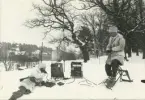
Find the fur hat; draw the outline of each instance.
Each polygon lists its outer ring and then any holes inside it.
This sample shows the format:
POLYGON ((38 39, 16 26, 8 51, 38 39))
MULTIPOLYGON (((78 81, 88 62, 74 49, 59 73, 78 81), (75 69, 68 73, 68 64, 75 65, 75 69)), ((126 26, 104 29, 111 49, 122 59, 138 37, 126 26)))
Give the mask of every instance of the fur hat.
POLYGON ((118 32, 118 28, 114 26, 110 26, 112 27, 109 27, 109 32, 116 32, 117 33, 118 32))
POLYGON ((46 64, 42 63, 38 64, 38 66, 39 70, 40 68, 44 68, 45 69, 46 68, 46 64))

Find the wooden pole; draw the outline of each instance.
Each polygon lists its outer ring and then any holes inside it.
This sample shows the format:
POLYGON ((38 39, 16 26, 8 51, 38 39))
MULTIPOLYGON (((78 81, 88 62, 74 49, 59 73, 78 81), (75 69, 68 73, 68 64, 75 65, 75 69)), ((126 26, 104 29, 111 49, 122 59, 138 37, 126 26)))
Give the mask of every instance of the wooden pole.
POLYGON ((43 60, 43 43, 42 41, 41 52, 41 64, 43 60))

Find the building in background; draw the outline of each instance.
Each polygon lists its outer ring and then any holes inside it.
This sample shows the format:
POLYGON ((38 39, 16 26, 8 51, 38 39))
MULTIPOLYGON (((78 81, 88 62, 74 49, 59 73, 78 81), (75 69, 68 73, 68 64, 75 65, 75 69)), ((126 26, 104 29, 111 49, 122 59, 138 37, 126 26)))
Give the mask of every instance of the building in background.
POLYGON ((74 60, 78 59, 78 54, 79 56, 80 52, 79 48, 75 48, 77 47, 73 44, 68 44, 64 42, 63 41, 60 45, 60 46, 57 47, 55 51, 54 49, 52 52, 51 58, 53 59, 51 59, 52 61, 65 60, 74 60))

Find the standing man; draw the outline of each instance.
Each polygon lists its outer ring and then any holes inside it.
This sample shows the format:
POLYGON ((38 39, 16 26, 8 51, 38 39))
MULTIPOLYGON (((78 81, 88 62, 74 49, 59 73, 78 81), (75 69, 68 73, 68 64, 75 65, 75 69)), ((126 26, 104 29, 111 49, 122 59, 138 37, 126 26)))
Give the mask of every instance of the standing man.
POLYGON ((89 44, 85 43, 84 45, 80 46, 80 48, 82 52, 84 60, 85 63, 90 60, 89 55, 88 47, 86 46, 89 44))
POLYGON ((109 42, 106 49, 106 53, 108 54, 108 57, 106 62, 105 69, 107 75, 112 82, 114 82, 116 80, 116 76, 119 65, 123 65, 124 63, 124 52, 125 44, 125 40, 122 35, 118 33, 118 31, 117 27, 113 26, 112 25, 109 29, 110 37, 109 42))

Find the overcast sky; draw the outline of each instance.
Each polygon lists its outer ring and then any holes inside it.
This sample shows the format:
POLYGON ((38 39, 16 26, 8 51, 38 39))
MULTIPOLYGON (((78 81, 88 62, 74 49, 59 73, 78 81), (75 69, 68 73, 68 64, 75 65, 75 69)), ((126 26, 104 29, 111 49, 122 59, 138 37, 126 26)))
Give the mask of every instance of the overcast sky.
MULTIPOLYGON (((34 2, 36 3, 42 1, 40 0, 0 0, 1 1, 0 10, 1 11, 0 16, 1 20, 0 18, 0 41, 11 42, 11 43, 14 42, 23 43, 32 44, 41 45, 42 41, 43 35, 44 30, 40 29, 30 29, 24 26, 23 25, 26 19, 31 18, 35 16, 32 10, 32 2, 36 1, 34 2)), ((43 44, 47 45, 47 41, 43 41, 46 42, 43 44)), ((76 6, 78 3, 79 2, 76 2, 76 6)))
MULTIPOLYGON (((41 0, 0 0, 1 2, 1 18, 0 37, 0 41, 10 42, 13 43, 13 42, 22 43, 32 44, 41 45, 42 41, 42 39, 44 36, 43 34, 44 30, 40 29, 30 29, 24 26, 23 24, 27 18, 32 18, 36 15, 35 14, 32 10, 32 2, 39 3, 40 3, 41 0)), ((43 41, 46 46, 48 45, 46 40, 43 40, 43 41)), ((52 33, 55 34, 57 33, 52 33)))
POLYGON ((41 0, 1 0, 1 29, 0 33, 1 37, 0 36, 0 41, 11 42, 25 43, 32 44, 41 45, 43 36, 43 32, 45 32, 41 29, 30 29, 24 26, 23 23, 24 23, 26 19, 31 18, 35 15, 34 14, 31 10, 32 10, 32 1, 34 1, 36 2, 41 0))

